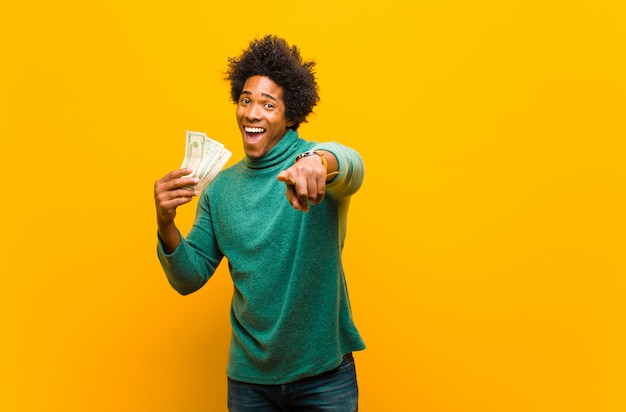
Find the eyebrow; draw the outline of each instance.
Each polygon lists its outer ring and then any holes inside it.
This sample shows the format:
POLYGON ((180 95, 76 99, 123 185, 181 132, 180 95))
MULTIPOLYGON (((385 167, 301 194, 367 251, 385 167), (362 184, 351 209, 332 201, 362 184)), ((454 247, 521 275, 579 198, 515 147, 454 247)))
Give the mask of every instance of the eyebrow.
MULTIPOLYGON (((261 95, 270 99, 278 103, 279 101, 278 99, 271 95, 267 93, 261 93, 261 95)), ((253 93, 249 91, 245 90, 244 89, 241 93, 241 95, 252 95, 253 93)))

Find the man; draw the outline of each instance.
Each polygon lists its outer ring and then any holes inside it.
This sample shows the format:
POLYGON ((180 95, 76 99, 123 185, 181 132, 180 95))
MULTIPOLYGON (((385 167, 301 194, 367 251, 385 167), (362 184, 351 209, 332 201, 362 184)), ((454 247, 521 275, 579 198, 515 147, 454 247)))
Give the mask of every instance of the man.
POLYGON ((358 389, 352 352, 364 349, 364 344, 353 322, 341 259, 350 196, 358 190, 363 178, 363 161, 354 150, 333 142, 318 144, 301 139, 296 131, 319 100, 313 62, 302 60, 299 49, 274 35, 252 41, 239 57, 230 59, 226 77, 230 84, 245 155, 242 160, 221 172, 201 193, 186 188, 198 182, 196 178, 186 177, 192 170, 182 169, 171 172, 154 184, 158 229, 158 256, 170 283, 180 294, 189 294, 201 288, 212 275, 223 258, 227 257, 234 288, 231 309, 232 334, 228 365, 228 403, 230 411, 356 411, 358 407, 358 389), (174 221, 177 207, 189 202, 195 196, 199 196, 196 219, 186 238, 181 235, 174 221))

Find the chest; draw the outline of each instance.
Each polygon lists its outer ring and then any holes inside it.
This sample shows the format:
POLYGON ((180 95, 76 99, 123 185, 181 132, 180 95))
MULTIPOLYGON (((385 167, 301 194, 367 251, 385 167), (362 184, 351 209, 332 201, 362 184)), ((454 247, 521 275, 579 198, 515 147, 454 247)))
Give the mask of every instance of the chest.
POLYGON ((297 235, 303 219, 302 213, 293 209, 286 199, 284 183, 280 182, 272 175, 243 176, 232 179, 227 184, 220 187, 212 193, 211 206, 212 222, 221 248, 227 256, 232 250, 243 251, 249 255, 270 249, 283 247, 292 243, 297 235))

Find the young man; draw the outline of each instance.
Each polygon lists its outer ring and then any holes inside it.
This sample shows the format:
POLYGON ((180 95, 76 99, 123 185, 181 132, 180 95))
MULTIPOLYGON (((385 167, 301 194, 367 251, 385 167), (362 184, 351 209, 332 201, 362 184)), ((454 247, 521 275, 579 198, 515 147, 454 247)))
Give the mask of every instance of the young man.
POLYGON ((350 196, 359 189, 363 178, 363 164, 358 152, 334 142, 316 144, 300 138, 297 130, 319 100, 313 62, 302 60, 299 49, 274 35, 252 41, 239 57, 230 59, 226 77, 231 83, 231 97, 237 106, 236 117, 241 132, 245 157, 219 174, 202 193, 185 189, 198 181, 187 176, 192 170, 182 169, 171 172, 154 184, 158 229, 158 256, 170 283, 180 294, 189 294, 201 288, 212 275, 223 258, 227 257, 234 288, 231 310, 232 334, 228 365, 228 403, 230 411, 356 411, 358 407, 358 389, 352 352, 364 349, 364 344, 353 322, 341 258, 350 196), (177 208, 199 195, 196 219, 186 238, 182 236, 174 222, 177 208))

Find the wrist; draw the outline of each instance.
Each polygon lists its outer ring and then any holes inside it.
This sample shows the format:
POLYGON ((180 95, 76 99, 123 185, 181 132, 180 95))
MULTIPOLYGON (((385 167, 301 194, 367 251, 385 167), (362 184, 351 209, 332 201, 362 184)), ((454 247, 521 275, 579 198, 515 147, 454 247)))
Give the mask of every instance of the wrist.
POLYGON ((336 171, 329 173, 328 166, 328 161, 324 152, 317 149, 312 150, 306 151, 297 155, 295 159, 294 163, 306 157, 315 156, 319 157, 326 172, 326 179, 333 177, 339 173, 336 171))
POLYGON ((313 156, 318 156, 321 160, 323 165, 327 171, 328 166, 325 157, 324 153, 323 153, 316 149, 311 150, 307 151, 301 153, 296 156, 294 163, 306 157, 313 156))

